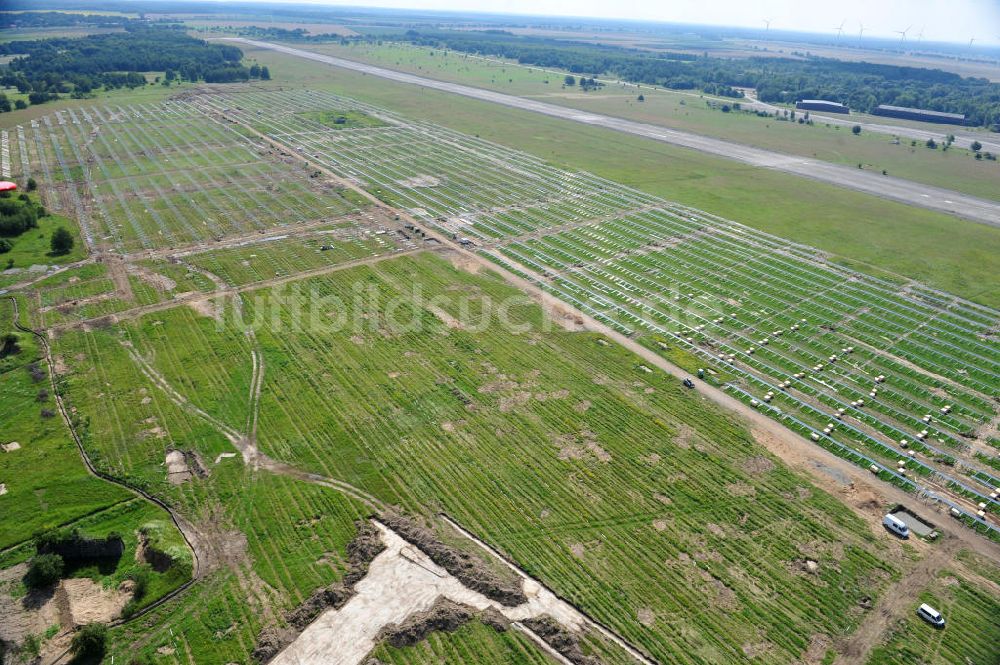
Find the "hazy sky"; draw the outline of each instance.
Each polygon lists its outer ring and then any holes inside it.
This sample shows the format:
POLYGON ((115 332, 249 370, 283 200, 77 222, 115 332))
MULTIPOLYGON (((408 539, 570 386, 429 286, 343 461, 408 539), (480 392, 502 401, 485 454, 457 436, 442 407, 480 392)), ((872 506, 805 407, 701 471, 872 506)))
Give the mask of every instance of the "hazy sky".
POLYGON ((295 0, 314 4, 393 7, 423 9, 468 10, 507 13, 609 17, 756 27, 763 27, 762 18, 771 19, 772 29, 792 29, 832 33, 844 20, 844 33, 857 37, 860 23, 864 23, 866 35, 892 37, 896 31, 912 27, 907 37, 915 40, 921 29, 925 40, 967 42, 975 36, 977 44, 1000 44, 1000 0, 836 0, 831 2, 796 0, 348 0, 343 2, 318 0, 295 0))

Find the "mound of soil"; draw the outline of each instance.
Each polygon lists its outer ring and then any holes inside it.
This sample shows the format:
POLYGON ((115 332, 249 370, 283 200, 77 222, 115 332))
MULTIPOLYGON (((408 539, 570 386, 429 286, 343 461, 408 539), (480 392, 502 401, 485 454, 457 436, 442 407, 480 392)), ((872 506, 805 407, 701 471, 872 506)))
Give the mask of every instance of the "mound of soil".
POLYGON ((501 633, 507 631, 510 626, 510 620, 494 607, 489 607, 480 613, 479 618, 480 622, 488 626, 501 633))
POLYGON ((381 538, 381 533, 377 527, 368 520, 356 524, 357 532, 356 536, 348 545, 346 549, 350 567, 344 578, 344 585, 351 588, 366 575, 370 564, 385 548, 381 538))
POLYGON ((353 591, 338 582, 327 587, 314 591, 306 601, 288 613, 285 617, 291 627, 299 631, 303 630, 323 611, 330 608, 339 609, 352 597, 353 591))
POLYGON ((528 619, 521 622, 561 655, 568 660, 577 665, 602 665, 602 661, 595 656, 587 655, 583 653, 580 647, 578 637, 564 628, 559 622, 549 615, 544 615, 528 619))
POLYGON ((261 663, 266 663, 276 656, 284 647, 295 639, 296 635, 295 631, 287 628, 283 629, 275 626, 270 626, 265 628, 259 633, 257 643, 251 654, 252 659, 256 662, 261 663))
POLYGON ((387 513, 380 516, 380 520, 403 538, 426 554, 433 562, 442 567, 467 587, 506 606, 513 607, 523 604, 528 600, 522 588, 522 580, 513 574, 506 580, 480 559, 468 553, 440 542, 432 531, 397 513, 387 513))
POLYGON ((382 630, 379 639, 386 641, 392 646, 398 648, 412 646, 422 641, 431 633, 436 631, 453 632, 467 623, 476 616, 476 610, 466 605, 458 603, 443 597, 438 597, 433 606, 425 612, 416 613, 408 617, 401 623, 388 626, 382 630))

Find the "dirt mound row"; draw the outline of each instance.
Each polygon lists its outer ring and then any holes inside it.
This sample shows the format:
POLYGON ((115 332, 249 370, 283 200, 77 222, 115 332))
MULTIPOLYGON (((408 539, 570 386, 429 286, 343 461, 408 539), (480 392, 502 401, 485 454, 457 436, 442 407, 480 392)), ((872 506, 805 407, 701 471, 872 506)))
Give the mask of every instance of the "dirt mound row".
POLYGON ((513 575, 505 579, 492 569, 482 560, 468 553, 440 542, 432 531, 397 513, 387 513, 378 518, 401 537, 422 551, 435 563, 446 570, 468 588, 477 592, 508 607, 515 607, 528 601, 523 589, 522 579, 513 575))
POLYGON ((491 607, 481 612, 472 607, 441 596, 436 599, 434 605, 426 611, 413 614, 405 619, 402 623, 389 625, 381 631, 378 641, 383 641, 396 648, 401 648, 415 645, 427 638, 434 631, 453 632, 472 620, 477 620, 499 632, 504 632, 509 629, 510 621, 496 609, 491 607))
POLYGON ((347 547, 349 567, 342 581, 334 583, 327 587, 315 590, 303 603, 286 613, 284 617, 288 627, 272 626, 266 627, 259 632, 257 643, 251 654, 252 658, 259 663, 267 663, 296 638, 317 616, 328 609, 339 609, 345 605, 354 594, 354 585, 366 576, 370 563, 386 548, 381 540, 379 529, 369 521, 357 522, 357 534, 347 547))
POLYGON ((379 637, 379 641, 386 641, 390 645, 397 648, 412 646, 424 640, 431 633, 436 631, 453 632, 473 619, 477 610, 467 605, 461 604, 443 597, 438 597, 432 607, 428 610, 410 615, 403 622, 385 627, 379 637))
POLYGON ((568 631, 555 619, 547 614, 542 616, 526 619, 522 623, 566 659, 577 665, 604 665, 598 657, 584 654, 580 646, 578 637, 568 631))

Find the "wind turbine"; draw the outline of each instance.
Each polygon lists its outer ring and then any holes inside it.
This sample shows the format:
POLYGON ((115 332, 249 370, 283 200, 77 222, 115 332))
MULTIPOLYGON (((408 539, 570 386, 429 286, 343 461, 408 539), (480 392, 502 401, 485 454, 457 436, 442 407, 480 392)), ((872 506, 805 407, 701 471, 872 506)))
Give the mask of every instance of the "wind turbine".
POLYGON ((771 21, 770 19, 762 19, 762 21, 765 25, 765 36, 769 31, 771 21))
POLYGON ((836 30, 837 30, 837 42, 839 43, 843 30, 844 24, 846 23, 846 19, 845 19, 836 30))
POLYGON ((904 30, 900 31, 894 31, 895 33, 900 35, 901 36, 900 43, 902 43, 906 41, 906 35, 908 31, 912 28, 912 25, 910 26, 904 30))
POLYGON ((918 44, 922 41, 923 33, 924 35, 924 30, 925 26, 922 26, 920 31, 918 35, 918 39, 917 40, 918 44))
POLYGON ((865 30, 863 23, 858 22, 860 27, 859 32, 859 46, 861 43, 863 38, 863 34, 865 30))
POLYGON ((969 48, 971 49, 976 38, 974 37, 970 39, 969 44, 969 48))

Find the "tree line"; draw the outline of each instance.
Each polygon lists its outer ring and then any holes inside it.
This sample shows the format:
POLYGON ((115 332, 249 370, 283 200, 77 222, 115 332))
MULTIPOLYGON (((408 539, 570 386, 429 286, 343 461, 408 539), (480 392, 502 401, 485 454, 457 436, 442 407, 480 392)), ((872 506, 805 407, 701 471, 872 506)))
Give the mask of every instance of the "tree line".
MULTIPOLYGON (((651 53, 617 46, 582 43, 545 37, 516 35, 503 31, 408 30, 400 36, 403 40, 418 45, 513 59, 522 64, 563 69, 575 74, 614 76, 630 82, 686 90, 700 90, 708 94, 736 98, 743 97, 738 88, 755 88, 759 99, 766 102, 788 103, 815 98, 841 102, 856 110, 870 112, 880 104, 914 107, 946 112, 966 114, 967 124, 1000 129, 1000 84, 934 69, 847 61, 815 57, 802 59, 759 57, 734 59, 711 57, 707 55, 651 53)), ((401 39, 399 34, 359 39, 401 39)))
MULTIPOLYGON (((235 46, 209 43, 189 36, 180 27, 133 25, 118 33, 91 35, 79 38, 61 38, 0 43, 0 55, 18 55, 6 65, 0 67, 0 85, 15 87, 22 93, 27 93, 32 104, 42 103, 63 94, 84 98, 99 89, 134 88, 146 85, 146 78, 139 72, 164 71, 171 73, 170 78, 218 83, 247 81, 254 76, 251 69, 241 64, 243 52, 235 46)), ((262 77, 259 67, 255 77, 262 77)))

